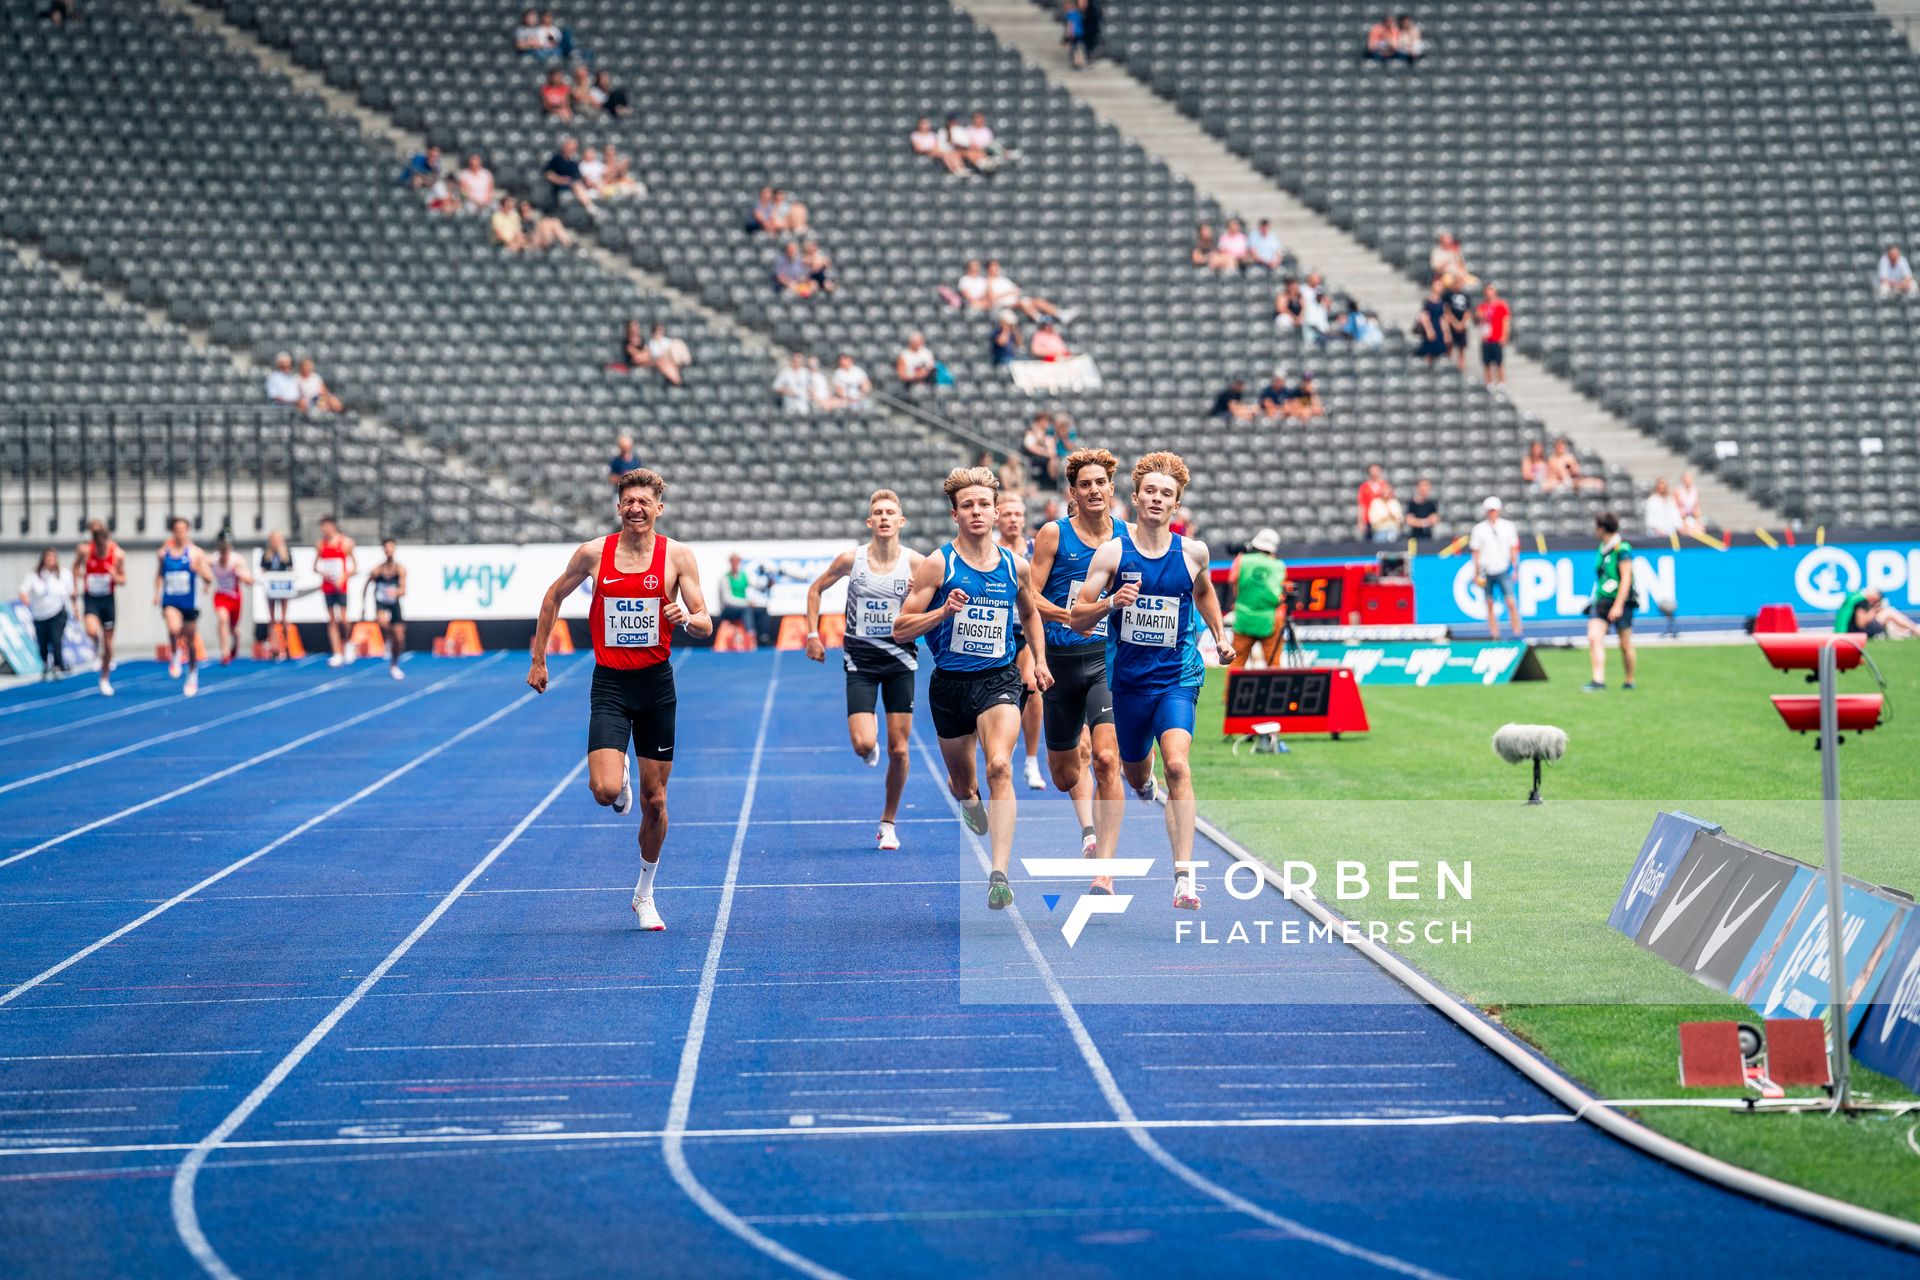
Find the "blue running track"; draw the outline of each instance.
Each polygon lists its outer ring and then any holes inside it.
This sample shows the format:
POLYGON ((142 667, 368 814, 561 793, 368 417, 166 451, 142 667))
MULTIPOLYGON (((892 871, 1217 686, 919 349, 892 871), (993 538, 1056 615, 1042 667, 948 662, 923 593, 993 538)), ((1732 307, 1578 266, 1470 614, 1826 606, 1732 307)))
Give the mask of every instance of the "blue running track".
MULTIPOLYGON (((588 659, 555 659, 555 688, 532 698, 519 655, 409 662, 403 683, 375 664, 210 670, 199 699, 179 700, 155 667, 129 664, 111 702, 72 684, 16 690, 0 701, 0 1276, 747 1276, 1608 1275, 1700 1277, 1762 1258, 1768 1275, 1910 1275, 1913 1257, 1697 1182, 1582 1125, 1505 1064, 1339 944, 1176 946, 1159 812, 1133 800, 1121 854, 1159 857, 1125 914, 1096 919, 1071 949, 1059 928, 1082 883, 1035 883, 1017 856, 1076 856, 1078 835, 1064 797, 1021 790, 1013 911, 987 912, 981 851, 954 816, 922 727, 895 854, 872 848, 881 780, 846 748, 841 674, 791 656, 687 654, 679 665, 679 745, 658 900, 668 931, 638 933, 627 905, 635 873, 634 823, 593 805, 582 776, 588 659)), ((1207 925, 1304 919, 1273 895, 1237 902, 1218 881, 1225 854, 1206 848, 1207 925)))

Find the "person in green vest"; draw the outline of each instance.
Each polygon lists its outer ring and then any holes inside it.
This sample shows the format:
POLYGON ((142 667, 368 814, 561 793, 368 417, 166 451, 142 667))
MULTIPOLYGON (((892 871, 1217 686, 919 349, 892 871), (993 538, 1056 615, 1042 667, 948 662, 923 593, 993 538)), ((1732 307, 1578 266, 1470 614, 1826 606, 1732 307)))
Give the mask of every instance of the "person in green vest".
POLYGON ((1836 633, 1862 633, 1870 639, 1890 635, 1913 637, 1920 636, 1920 627, 1884 600, 1884 592, 1869 588, 1848 593, 1836 615, 1835 628, 1836 633))
POLYGON ((1616 632, 1624 669, 1623 689, 1632 690, 1635 686, 1635 656, 1632 644, 1632 630, 1635 605, 1633 548, 1621 538, 1619 518, 1612 511, 1600 512, 1594 524, 1600 541, 1595 564, 1595 585, 1588 608, 1587 628, 1592 678, 1582 689, 1586 692, 1605 691, 1606 656, 1605 637, 1610 628, 1616 632))
POLYGON ((722 578, 720 608, 716 617, 716 625, 731 623, 745 632, 750 641, 757 640, 757 619, 749 597, 750 581, 739 555, 729 555, 729 570, 722 578))
POLYGON ((1257 641, 1261 647, 1265 666, 1277 667, 1284 620, 1285 563, 1276 558, 1279 542, 1278 531, 1265 527, 1257 532, 1233 563, 1228 576, 1234 592, 1234 609, 1231 623, 1234 634, 1234 656, 1231 666, 1244 668, 1257 641))

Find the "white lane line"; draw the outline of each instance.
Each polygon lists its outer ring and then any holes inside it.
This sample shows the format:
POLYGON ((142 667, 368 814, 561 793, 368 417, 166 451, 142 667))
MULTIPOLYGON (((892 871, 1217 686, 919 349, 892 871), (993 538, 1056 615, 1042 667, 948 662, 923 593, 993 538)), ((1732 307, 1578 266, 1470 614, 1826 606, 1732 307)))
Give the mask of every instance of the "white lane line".
POLYGON ((504 655, 504 651, 478 660, 474 666, 448 676, 428 686, 336 723, 316 730, 247 759, 208 774, 174 789, 122 809, 105 817, 94 820, 0 860, 0 867, 8 866, 143 811, 154 807, 293 751, 320 739, 388 713, 437 691, 504 655))
MULTIPOLYGON (((50 706, 89 697, 98 697, 97 686, 90 684, 87 688, 66 694, 28 701, 0 708, 0 717, 26 713, 50 706)), ((158 678, 158 672, 150 672, 133 676, 121 682, 120 688, 129 687, 136 683, 151 684, 158 678)))
POLYGON ((198 734, 208 730, 258 715, 334 690, 363 676, 365 672, 343 676, 208 720, 156 735, 0 785, 0 795, 78 771, 156 746, 198 734))
POLYGON ((1457 1068, 1459 1063, 1451 1062, 1364 1063, 1336 1063, 1318 1064, 1281 1062, 1277 1061, 1209 1064, 1145 1065, 1142 1069, 1149 1071, 1204 1071, 1211 1072, 1245 1070, 1322 1071, 1379 1070, 1436 1070, 1457 1068))
MULTIPOLYGON (((439 1145, 512 1146, 549 1144, 561 1147, 612 1141, 663 1141, 676 1132, 681 1140, 722 1142, 817 1138, 967 1136, 1009 1133, 1072 1133, 1304 1129, 1550 1126, 1581 1123, 1563 1110, 1555 1113, 1475 1113, 1409 1117, 1364 1115, 1193 1119, 1188 1118, 881 1124, 800 1127, 788 1126, 683 1130, 650 1129, 527 1133, 400 1135, 257 1139, 220 1143, 221 1152, 313 1148, 429 1147, 439 1145)), ((0 1158, 189 1152, 205 1144, 178 1142, 105 1145, 34 1146, 0 1149, 0 1158)), ((276 1127, 312 1124, 393 1124, 394 1122, 358 1120, 276 1122, 276 1127)), ((499 1123, 502 1116, 465 1118, 480 1123, 499 1123)), ((438 1123, 433 1118, 413 1117, 415 1122, 438 1123)), ((1228 1203, 1227 1211, 1245 1212, 1228 1203)), ((177 1125, 155 1125, 148 1128, 173 1128, 177 1125)))
MULTIPOLYGON (((301 823, 275 839, 217 871, 28 980, 0 994, 1 1008, 105 947, 112 944, 213 885, 290 842, 395 781, 539 695, 530 690, 526 694, 439 743, 341 801, 301 823)), ((287 997, 264 997, 270 1003, 287 997)), ((382 709, 401 705, 397 701, 382 709)), ((437 685, 420 692, 430 693, 437 685)), ((162 1002, 124 1002, 131 1004, 162 1002)))
MULTIPOLYGON (((98 723, 122 718, 159 706, 180 703, 179 695, 169 692, 156 697, 123 705, 116 709, 75 720, 70 720, 42 729, 15 734, 0 739, 0 746, 64 734, 98 723)), ((199 695, 203 699, 264 678, 273 673, 270 669, 216 682, 210 681, 202 685, 199 695)))
POLYGON ((232 1087, 224 1085, 203 1084, 195 1085, 101 1086, 31 1089, 14 1089, 0 1090, 0 1096, 32 1096, 85 1095, 135 1093, 175 1093, 191 1091, 222 1091, 232 1087))
POLYGON ((958 1034, 921 1034, 894 1036, 871 1035, 735 1038, 733 1044, 894 1043, 937 1041, 964 1041, 968 1043, 991 1040, 1022 1039, 1047 1039, 1044 1035, 1037 1033, 991 1032, 972 1035, 958 1034))
POLYGON ((151 1058, 227 1056, 249 1056, 265 1054, 265 1049, 214 1049, 212 1050, 117 1052, 90 1054, 52 1054, 0 1056, 0 1062, 60 1061, 92 1061, 151 1058))
POLYGON ((637 1047, 651 1045, 651 1041, 624 1041, 513 1042, 493 1043, 354 1046, 344 1048, 346 1052, 355 1053, 499 1050, 612 1047, 637 1047))
MULTIPOLYGON (((1313 1228, 1268 1209, 1211 1180, 1167 1152, 1140 1121, 1050 965, 1016 904, 1002 914, 1010 919, 1108 1105, 1122 1128, 1135 1145, 1158 1165, 1194 1189, 1274 1229, 1342 1255, 1421 1280, 1442 1280, 1439 1273, 1313 1228)), ((931 777, 939 778, 942 767, 916 729, 912 738, 931 777)), ((965 835, 983 872, 991 868, 988 852, 981 840, 968 831, 965 835)), ((956 820, 962 818, 959 803, 948 795, 948 804, 956 820)))
POLYGON ((1003 1074, 1031 1074, 1054 1073, 1060 1069, 1053 1066, 994 1066, 972 1067, 941 1067, 752 1071, 735 1073, 740 1078, 806 1078, 829 1077, 894 1077, 906 1075, 1003 1074))
POLYGON ((684 1145, 705 1034, 720 970, 720 961, 731 914, 744 846, 757 792, 775 695, 779 685, 781 658, 777 650, 769 676, 714 923, 701 973, 662 1137, 662 1157, 679 1188, 712 1220, 762 1254, 814 1280, 846 1280, 840 1274, 809 1260, 747 1224, 700 1182, 687 1161, 684 1145))
MULTIPOLYGON (((311 900, 362 898, 430 897, 431 891, 388 890, 257 894, 215 894, 210 901, 311 900)), ((883 881, 760 883, 735 885, 736 890, 881 888, 886 887, 954 887, 952 880, 889 880, 883 881)), ((472 897, 514 895, 631 893, 631 885, 552 887, 507 887, 472 891, 472 897)), ((80 905, 107 905, 154 901, 150 898, 124 897, 80 899, 20 899, 0 901, 0 909, 80 905)), ((717 892, 724 886, 719 884, 685 884, 659 887, 660 893, 717 892)), ((192 833, 169 829, 168 838, 178 838, 192 833)), ((392 834, 395 829, 382 824, 382 833, 392 834)), ((544 823, 538 830, 556 830, 555 826, 544 823)), ((693 825, 676 821, 674 827, 693 825)))
MULTIPOLYGON (((173 1179, 170 1200, 175 1227, 187 1249, 204 1271, 218 1280, 238 1280, 234 1273, 216 1253, 202 1230, 195 1201, 198 1174, 210 1154, 222 1145, 269 1097, 331 1031, 476 881, 577 778, 587 765, 584 757, 464 876, 392 951, 293 1048, 225 1119, 188 1151, 173 1179)), ((539 694, 530 691, 472 728, 478 729, 539 694)))
POLYGON ((1121 1033, 1124 1037, 1139 1038, 1192 1038, 1215 1039, 1225 1037, 1272 1037, 1289 1038, 1312 1037, 1358 1037, 1373 1038, 1391 1036, 1423 1036, 1429 1033, 1423 1030, 1350 1031, 1344 1030, 1240 1030, 1236 1031, 1134 1031, 1121 1033))
MULTIPOLYGON (((605 1081, 638 1082, 632 1074, 567 1074, 554 1075, 442 1077, 390 1078, 320 1081, 318 1087, 357 1088, 371 1086, 414 1086, 485 1085, 491 1087, 512 1083, 568 1084, 605 1081)), ((471 1100, 463 1097, 462 1102, 471 1100)))
MULTIPOLYGON (((878 824, 872 819, 790 819, 768 818, 755 821, 754 826, 762 827, 800 826, 804 827, 827 826, 853 826, 871 829, 878 824)), ((606 821, 568 821, 542 824, 543 828, 628 828, 632 824, 606 821)), ((712 819, 675 820, 673 826, 733 827, 736 821, 712 819)), ((917 824, 946 826, 950 820, 943 818, 897 817, 895 826, 917 824)))

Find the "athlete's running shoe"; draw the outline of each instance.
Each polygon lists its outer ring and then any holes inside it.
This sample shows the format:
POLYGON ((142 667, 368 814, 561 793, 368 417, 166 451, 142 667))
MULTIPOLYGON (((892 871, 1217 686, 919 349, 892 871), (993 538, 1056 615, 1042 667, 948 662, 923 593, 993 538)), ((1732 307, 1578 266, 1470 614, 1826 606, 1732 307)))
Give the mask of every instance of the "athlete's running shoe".
POLYGON ((1190 873, 1183 873, 1177 876, 1173 902, 1175 908, 1189 910, 1197 910, 1200 904, 1198 886, 1190 873))
POLYGON ((901 847, 894 822, 883 822, 879 824, 876 837, 877 849, 884 851, 892 851, 897 850, 901 847))
POLYGON ((962 815, 966 826, 974 835, 985 835, 988 830, 988 811, 984 797, 976 793, 975 798, 962 804, 962 815))
MULTIPOLYGON (((1112 878, 1106 875, 1099 875, 1092 880, 1089 891, 1091 894, 1110 895, 1114 892, 1112 878)), ((1089 834, 1083 840, 1083 859, 1094 859, 1098 858, 1097 839, 1089 834)))
POLYGON ((663 931, 665 927, 663 920, 655 908, 651 899, 635 896, 631 902, 631 906, 636 915, 639 929, 649 931, 663 931))
POLYGON ((1044 790, 1047 784, 1040 769, 1037 756, 1029 756, 1026 761, 1025 778, 1027 787, 1031 790, 1044 790))
POLYGON ((170 648, 168 674, 170 679, 176 679, 180 677, 182 668, 180 660, 178 647, 170 648))
POLYGON ((612 807, 616 814, 625 815, 631 811, 633 800, 633 791, 631 785, 631 764, 629 760, 623 759, 623 781, 621 790, 612 807))
POLYGON ((330 668, 337 668, 343 665, 344 660, 341 654, 336 653, 329 656, 327 664, 330 668))
POLYGON ((397 681, 406 679, 404 673, 401 667, 396 664, 390 667, 390 674, 391 678, 397 681))
POLYGON ((1003 909, 1012 904, 1014 896, 1004 871, 995 870, 990 873, 988 889, 988 904, 991 909, 998 910, 1003 909))
POLYGON ((1156 801, 1157 797, 1156 783, 1150 774, 1144 783, 1134 788, 1135 794, 1143 800, 1152 803, 1156 801))
POLYGON ((861 758, 869 768, 877 767, 881 758, 881 750, 877 741, 875 746, 861 758))
POLYGON ((102 675, 99 681, 99 691, 102 696, 113 697, 115 692, 114 689, 106 675, 102 675))
POLYGON ((196 695, 199 689, 198 668, 188 671, 182 690, 183 697, 192 697, 196 695))

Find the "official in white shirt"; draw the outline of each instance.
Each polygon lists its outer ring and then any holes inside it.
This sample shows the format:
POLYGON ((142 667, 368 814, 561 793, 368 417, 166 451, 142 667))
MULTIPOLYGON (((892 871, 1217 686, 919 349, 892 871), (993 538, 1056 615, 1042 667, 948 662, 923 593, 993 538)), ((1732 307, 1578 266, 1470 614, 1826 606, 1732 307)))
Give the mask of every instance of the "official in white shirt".
POLYGON ((1502 516, 1502 501, 1496 496, 1489 496, 1483 504, 1483 519, 1475 524, 1469 535, 1469 547, 1473 563, 1476 584, 1484 596, 1490 638, 1501 638, 1496 612, 1496 598, 1503 595, 1514 639, 1523 638, 1523 625, 1514 585, 1520 554, 1518 529, 1502 516))
POLYGON ((41 664, 43 681, 58 679, 66 670, 62 642, 68 616, 68 603, 75 595, 74 580, 70 571, 61 564, 58 551, 51 546, 43 550, 38 567, 22 581, 19 598, 26 606, 34 622, 41 664))

